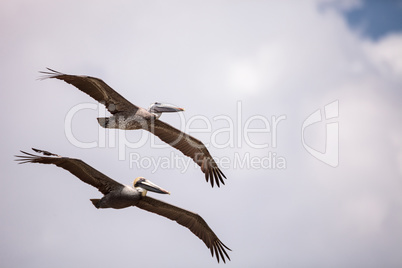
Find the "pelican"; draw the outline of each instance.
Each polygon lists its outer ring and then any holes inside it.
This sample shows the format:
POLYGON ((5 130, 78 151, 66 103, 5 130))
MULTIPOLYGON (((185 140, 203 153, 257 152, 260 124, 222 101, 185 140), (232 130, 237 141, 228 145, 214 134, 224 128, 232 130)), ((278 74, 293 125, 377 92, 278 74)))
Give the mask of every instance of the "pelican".
POLYGON ((98 78, 87 76, 63 74, 47 67, 48 71, 40 72, 45 75, 40 79, 55 78, 67 82, 90 96, 97 101, 105 105, 107 110, 113 115, 107 118, 97 118, 99 125, 105 128, 113 128, 129 130, 142 129, 146 130, 157 136, 164 142, 177 149, 190 158, 200 166, 207 182, 210 180, 211 186, 214 187, 214 181, 219 188, 221 183, 225 184, 223 178, 227 178, 218 167, 216 163, 203 143, 197 139, 183 132, 158 119, 163 112, 179 112, 185 109, 157 102, 153 103, 147 110, 131 103, 105 83, 104 81, 98 78))
POLYGON ((26 163, 30 163, 53 164, 68 171, 77 177, 82 181, 97 188, 104 196, 100 199, 89 199, 96 208, 109 208, 120 209, 132 206, 135 206, 148 211, 168 218, 187 228, 204 242, 209 249, 213 258, 214 252, 219 264, 220 257, 225 262, 225 256, 230 259, 225 249, 230 250, 227 246, 223 244, 201 216, 195 213, 147 196, 147 191, 150 191, 162 194, 170 194, 169 192, 146 179, 142 177, 136 178, 133 183, 133 187, 121 184, 105 175, 81 160, 62 156, 42 150, 31 148, 36 152, 43 155, 37 155, 21 151, 25 155, 16 155, 19 164, 26 163))

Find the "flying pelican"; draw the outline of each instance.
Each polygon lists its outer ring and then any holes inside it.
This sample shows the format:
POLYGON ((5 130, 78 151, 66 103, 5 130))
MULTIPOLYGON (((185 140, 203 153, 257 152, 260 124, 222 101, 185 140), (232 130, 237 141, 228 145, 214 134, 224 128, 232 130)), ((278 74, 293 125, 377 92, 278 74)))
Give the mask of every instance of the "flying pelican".
POLYGON ((187 228, 204 242, 209 249, 213 257, 215 252, 218 263, 221 258, 225 263, 225 256, 230 260, 225 248, 231 250, 223 244, 207 224, 202 217, 197 214, 147 196, 147 191, 151 191, 162 194, 171 194, 143 177, 136 178, 133 183, 133 187, 121 184, 105 175, 81 160, 67 157, 63 157, 46 151, 32 148, 35 152, 44 154, 42 155, 36 155, 22 151, 23 155, 17 155, 16 161, 20 161, 20 164, 25 163, 30 163, 53 164, 68 171, 77 177, 82 181, 95 187, 104 195, 101 199, 89 199, 96 208, 109 208, 120 209, 132 206, 136 206, 140 208, 165 217, 170 219, 187 228))
POLYGON ((214 179, 218 187, 220 187, 220 183, 225 184, 223 178, 227 178, 218 167, 216 163, 203 143, 197 139, 183 132, 158 119, 163 112, 176 112, 183 111, 184 109, 157 102, 153 103, 147 110, 131 103, 105 83, 105 82, 98 78, 87 76, 63 74, 47 67, 48 71, 42 72, 45 76, 40 79, 55 78, 67 82, 90 96, 97 101, 105 105, 107 109, 113 116, 106 118, 97 118, 99 125, 105 128, 113 128, 129 130, 142 129, 146 130, 159 137, 162 141, 179 150, 185 155, 193 159, 201 168, 207 182, 211 179, 210 181, 212 188, 214 185, 214 179))

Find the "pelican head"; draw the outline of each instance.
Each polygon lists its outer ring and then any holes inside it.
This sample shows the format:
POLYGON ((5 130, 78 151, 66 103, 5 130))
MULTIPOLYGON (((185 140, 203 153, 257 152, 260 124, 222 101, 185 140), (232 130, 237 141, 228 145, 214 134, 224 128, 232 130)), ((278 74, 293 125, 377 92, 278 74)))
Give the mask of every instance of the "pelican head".
POLYGON ((158 118, 160 117, 163 112, 177 112, 184 111, 184 109, 169 104, 165 104, 158 102, 154 102, 156 103, 152 103, 148 109, 149 112, 153 114, 158 118))
POLYGON ((134 180, 133 184, 134 188, 142 192, 142 195, 145 196, 148 190, 149 191, 150 191, 162 194, 170 194, 170 192, 162 188, 151 182, 143 177, 138 177, 134 180))

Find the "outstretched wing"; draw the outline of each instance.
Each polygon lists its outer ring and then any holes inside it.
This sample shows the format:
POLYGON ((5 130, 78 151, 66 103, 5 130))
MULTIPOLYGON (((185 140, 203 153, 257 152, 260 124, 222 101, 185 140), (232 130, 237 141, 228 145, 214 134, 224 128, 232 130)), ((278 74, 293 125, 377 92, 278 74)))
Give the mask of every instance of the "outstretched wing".
POLYGON ((111 191, 117 188, 123 187, 123 185, 110 178, 79 159, 64 157, 45 151, 32 148, 35 152, 44 154, 46 156, 36 155, 22 151, 21 152, 25 155, 18 155, 16 160, 21 162, 18 164, 30 163, 53 164, 64 169, 68 171, 77 177, 82 181, 97 188, 101 192, 105 195, 111 191))
POLYGON ((84 92, 99 102, 105 105, 109 112, 113 114, 120 112, 129 111, 135 112, 139 107, 131 103, 105 83, 104 81, 98 78, 87 76, 76 75, 72 75, 64 74, 54 70, 47 67, 48 71, 39 72, 45 75, 40 79, 55 78, 64 81, 74 86, 80 90, 84 92))
POLYGON ((144 196, 139 202, 136 206, 140 208, 159 215, 166 217, 174 221, 187 228, 204 242, 206 246, 210 249, 212 256, 216 255, 217 260, 219 263, 220 257, 225 263, 225 255, 230 261, 230 258, 227 253, 225 249, 232 250, 223 244, 212 230, 207 224, 202 217, 197 214, 180 208, 150 197, 144 196))
POLYGON ((200 166, 203 173, 205 173, 205 178, 207 182, 210 180, 211 186, 214 187, 214 180, 219 188, 220 186, 220 182, 225 185, 223 178, 227 178, 219 168, 207 149, 203 143, 197 139, 185 133, 162 121, 158 120, 151 120, 155 123, 150 125, 148 130, 152 133, 157 136, 163 141, 182 152, 185 155, 191 158, 200 166))

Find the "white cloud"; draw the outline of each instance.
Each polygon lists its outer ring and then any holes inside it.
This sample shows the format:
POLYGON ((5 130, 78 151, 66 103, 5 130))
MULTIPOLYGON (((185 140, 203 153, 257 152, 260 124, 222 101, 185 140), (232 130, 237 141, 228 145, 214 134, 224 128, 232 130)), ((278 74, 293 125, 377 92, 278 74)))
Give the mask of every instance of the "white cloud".
MULTIPOLYGON (((239 1, 176 4, 152 2, 122 1, 117 5, 108 2, 88 1, 57 6, 54 2, 44 1, 39 6, 20 1, 17 5, 30 7, 23 9, 12 6, 0 10, 11 13, 2 17, 1 32, 3 36, 0 68, 4 75, 1 84, 3 134, 1 159, 3 176, 0 198, 4 220, 0 224, 2 258, 8 266, 41 266, 45 263, 62 263, 66 267, 77 266, 71 256, 88 252, 79 263, 83 266, 103 266, 114 256, 115 265, 126 265, 134 260, 119 257, 133 252, 144 257, 136 259, 137 265, 149 265, 151 257, 155 266, 167 265, 208 267, 216 263, 202 243, 188 231, 163 218, 134 209, 126 211, 95 211, 88 199, 99 195, 68 173, 55 167, 32 165, 14 165, 9 159, 20 150, 35 146, 61 154, 82 159, 119 181, 131 184, 132 177, 145 174, 173 193, 168 202, 199 213, 226 244, 233 249, 231 266, 265 266, 268 260, 280 267, 305 266, 315 262, 319 268, 335 260, 343 264, 339 267, 387 266, 388 260, 400 264, 401 219, 398 210, 402 201, 399 181, 402 170, 402 154, 400 121, 401 35, 395 34, 375 42, 366 40, 350 29, 338 11, 317 8, 319 2, 239 1), (237 101, 242 101, 244 121, 252 115, 272 116, 287 115, 279 126, 278 148, 268 148, 287 159, 287 169, 282 171, 246 169, 226 170, 227 186, 211 190, 198 169, 181 174, 178 169, 163 170, 153 173, 146 169, 129 169, 128 161, 117 161, 117 149, 80 149, 69 144, 64 133, 64 119, 70 108, 79 103, 92 101, 87 95, 60 81, 35 81, 38 71, 47 66, 62 71, 99 76, 132 102, 145 107, 152 101, 162 100, 185 106, 187 119, 199 113, 209 118, 220 114, 235 118, 237 101), (316 160, 303 149, 300 134, 302 123, 307 115, 335 100, 339 101, 340 165, 334 169, 316 160), (30 244, 36 245, 42 241, 54 245, 54 256, 41 247, 19 247, 30 244), (378 251, 388 251, 390 256, 370 261, 378 251), (157 234, 147 233, 145 228, 152 225, 157 234), (72 235, 47 236, 58 231, 72 235), (87 224, 74 224, 78 219, 85 219, 87 224), (82 244, 74 241, 75 236, 80 237, 82 244), (99 260, 91 257, 102 255, 99 260)), ((99 136, 94 113, 75 117, 74 122, 86 140, 93 141, 99 136)), ((243 140, 243 146, 231 148, 209 148, 213 156, 232 156, 236 153, 264 156, 267 151, 249 148, 243 140)), ((172 150, 156 150, 145 145, 134 152, 149 156, 168 156, 172 150)), ((320 148, 326 133, 310 134, 311 144, 320 148)), ((338 4, 343 10, 359 6, 360 1, 343 1, 338 4)), ((256 135, 255 143, 272 142, 262 135, 256 135)), ((171 123, 175 118, 163 115, 162 120, 171 123)), ((222 122, 211 121, 213 130, 222 122)), ((324 123, 312 131, 325 130, 324 123)))
POLYGON ((381 198, 374 196, 358 196, 343 201, 343 203, 341 206, 341 215, 339 215, 339 221, 343 226, 343 228, 348 229, 354 233, 356 237, 363 236, 374 237, 381 234, 383 230, 385 220, 387 216, 391 211, 389 211, 389 204, 386 204, 381 198))
POLYGON ((377 67, 380 72, 385 75, 393 77, 397 77, 402 75, 402 50, 400 49, 402 46, 402 34, 390 34, 381 39, 376 42, 367 42, 364 47, 365 50, 370 60, 372 60, 373 65, 377 67))
POLYGON ((327 7, 329 7, 336 8, 342 11, 346 11, 355 9, 362 6, 363 4, 363 0, 319 0, 318 3, 327 7))
POLYGON ((228 86, 236 90, 251 94, 261 89, 261 71, 252 64, 248 62, 238 62, 229 67, 229 71, 228 86))

